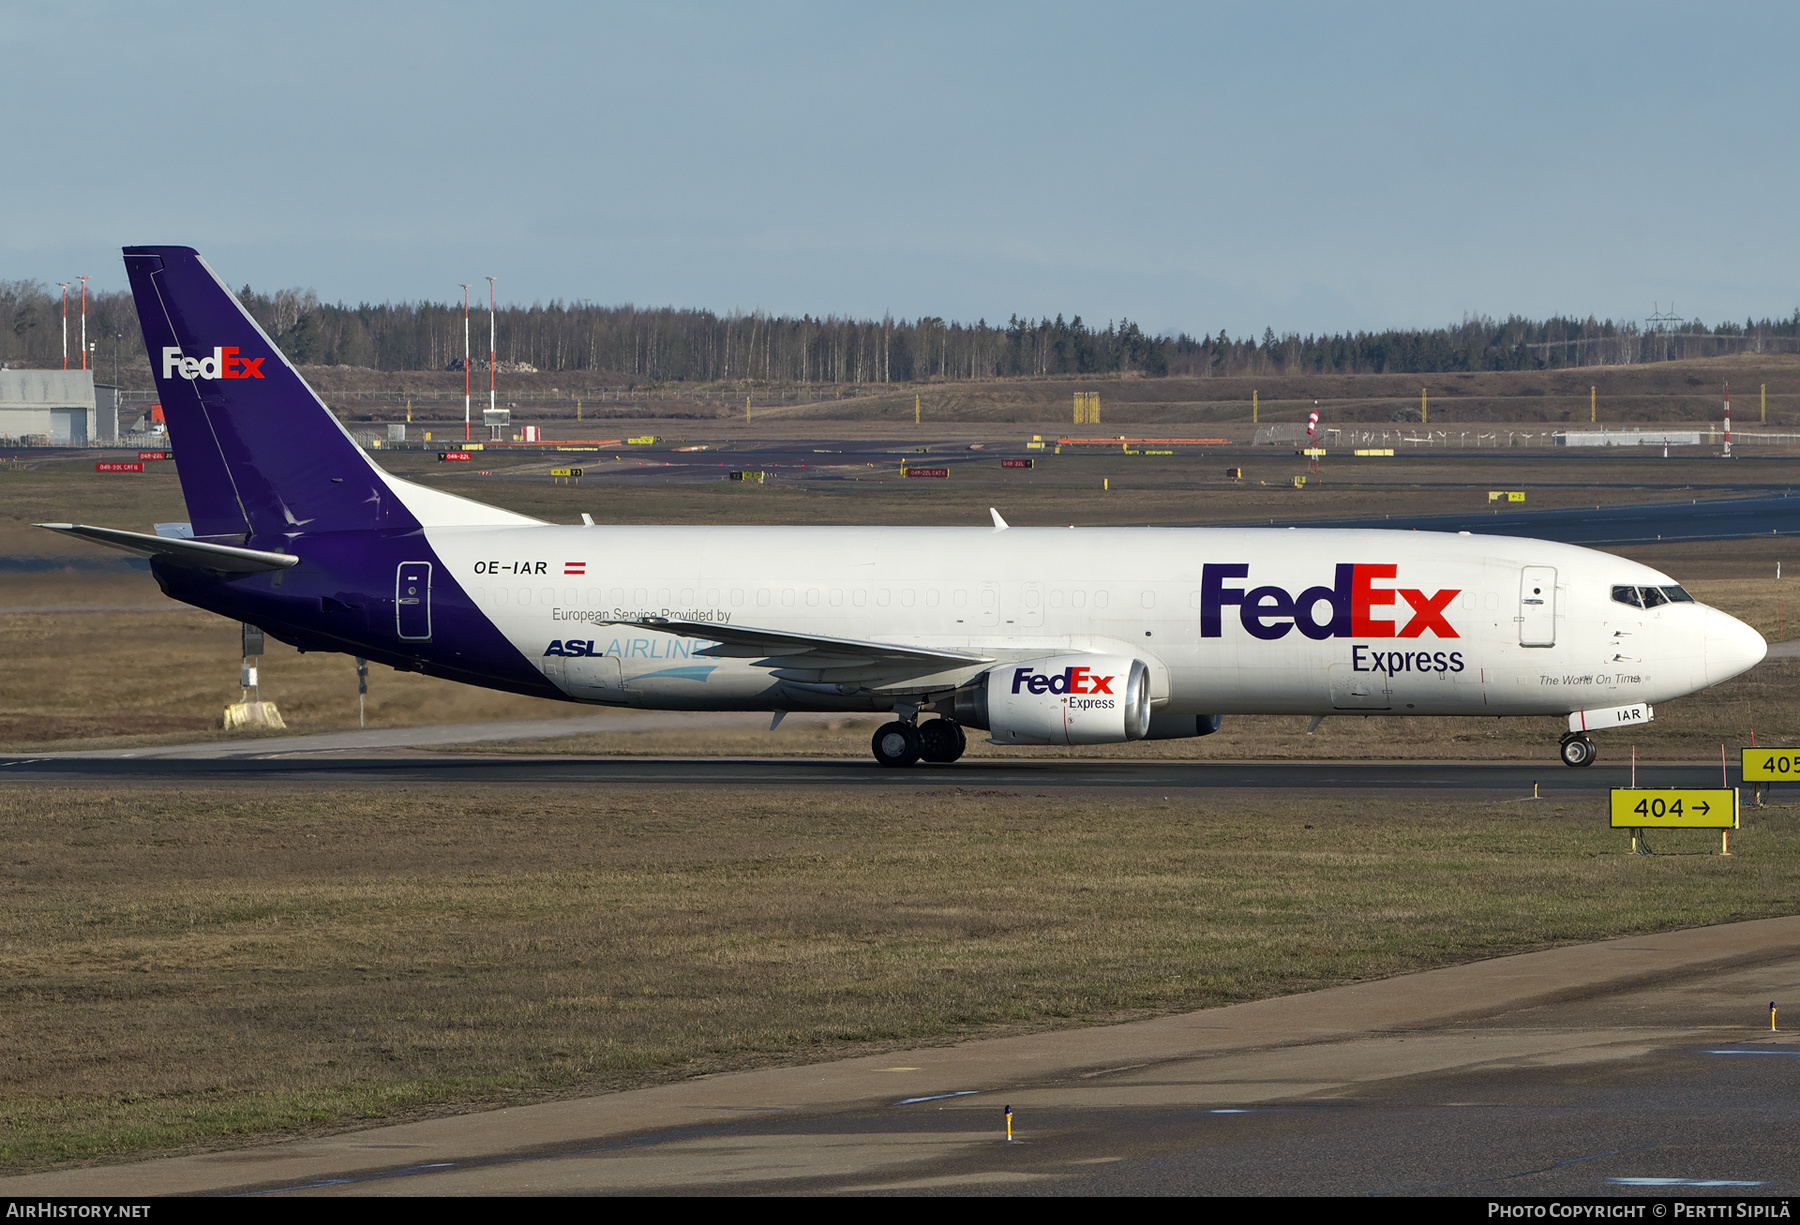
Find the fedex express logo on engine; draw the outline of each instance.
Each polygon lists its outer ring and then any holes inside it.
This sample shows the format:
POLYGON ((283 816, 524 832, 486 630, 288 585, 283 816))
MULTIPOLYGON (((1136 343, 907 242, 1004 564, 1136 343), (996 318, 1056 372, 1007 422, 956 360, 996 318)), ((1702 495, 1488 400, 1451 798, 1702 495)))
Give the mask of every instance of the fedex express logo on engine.
POLYGON ((1117 679, 1114 675, 1100 676, 1087 667, 1070 667, 1059 673, 1040 673, 1028 666, 1015 668, 1011 692, 1016 695, 1023 690, 1032 694, 1081 695, 1113 695, 1112 683, 1117 679))
POLYGON ((184 356, 178 347, 167 346, 162 349, 163 378, 181 377, 185 379, 233 379, 264 378, 260 368, 265 357, 250 358, 237 356, 240 351, 238 346, 215 347, 208 358, 196 358, 184 356))
POLYGON ((1233 580, 1248 580, 1249 564, 1206 564, 1203 569, 1201 589, 1201 637, 1221 637, 1224 608, 1235 605, 1244 631, 1261 640, 1277 640, 1295 629, 1308 638, 1418 638, 1428 632, 1440 639, 1454 639, 1460 636, 1447 619, 1444 611, 1462 589, 1421 590, 1375 585, 1398 577, 1395 564, 1336 564, 1333 586, 1312 586, 1295 595, 1278 586, 1226 586, 1233 580), (1403 602, 1407 618, 1399 620, 1403 602))

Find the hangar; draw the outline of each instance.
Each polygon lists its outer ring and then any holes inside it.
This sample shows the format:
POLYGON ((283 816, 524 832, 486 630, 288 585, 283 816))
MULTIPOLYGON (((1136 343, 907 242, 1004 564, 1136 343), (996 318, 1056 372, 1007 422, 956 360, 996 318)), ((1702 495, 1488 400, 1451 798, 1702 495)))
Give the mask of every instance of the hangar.
POLYGON ((0 370, 0 438, 11 439, 26 445, 84 446, 116 442, 118 397, 116 388, 95 386, 92 370, 0 370), (97 408, 96 390, 103 391, 108 412, 100 413, 97 408))

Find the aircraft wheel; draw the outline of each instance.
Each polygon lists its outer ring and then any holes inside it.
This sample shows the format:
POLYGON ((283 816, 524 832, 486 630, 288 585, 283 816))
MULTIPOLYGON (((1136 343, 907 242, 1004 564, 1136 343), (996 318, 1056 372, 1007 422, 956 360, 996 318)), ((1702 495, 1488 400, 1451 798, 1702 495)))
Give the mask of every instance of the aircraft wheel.
POLYGON ((1597 756, 1597 749, 1593 742, 1585 736, 1573 736, 1563 738, 1560 754, 1564 764, 1570 767, 1585 767, 1591 764, 1597 756))
POLYGON ((930 763, 947 764, 955 761, 965 752, 967 740, 962 728, 953 720, 945 718, 937 718, 919 725, 918 732, 921 744, 920 757, 930 763))
POLYGON ((910 723, 895 721, 881 726, 874 734, 871 744, 872 751, 878 763, 886 767, 903 767, 912 765, 921 757, 921 738, 918 729, 910 723))

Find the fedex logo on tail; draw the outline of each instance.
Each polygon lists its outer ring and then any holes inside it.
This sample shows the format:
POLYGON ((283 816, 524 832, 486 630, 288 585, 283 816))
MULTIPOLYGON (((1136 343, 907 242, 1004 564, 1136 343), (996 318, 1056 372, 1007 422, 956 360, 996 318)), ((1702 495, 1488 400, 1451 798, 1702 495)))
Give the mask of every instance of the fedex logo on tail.
POLYGON ((1208 639, 1222 636, 1223 608, 1236 605, 1243 628, 1254 638, 1276 641, 1295 629, 1314 641, 1336 637, 1381 638, 1419 638, 1428 631, 1439 639, 1459 638, 1444 612, 1461 589, 1442 589, 1434 592, 1376 585, 1398 577, 1395 564, 1348 563, 1335 565, 1335 584, 1314 586, 1294 594, 1278 586, 1227 586, 1228 581, 1249 579, 1248 564, 1206 564, 1203 569, 1201 589, 1201 636, 1208 639), (1403 601, 1408 615, 1403 623, 1396 617, 1403 601))
POLYGON ((166 346, 162 350, 163 378, 181 377, 185 379, 262 379, 261 365, 265 358, 238 357, 240 351, 238 346, 215 347, 210 356, 203 358, 185 357, 178 347, 166 346))

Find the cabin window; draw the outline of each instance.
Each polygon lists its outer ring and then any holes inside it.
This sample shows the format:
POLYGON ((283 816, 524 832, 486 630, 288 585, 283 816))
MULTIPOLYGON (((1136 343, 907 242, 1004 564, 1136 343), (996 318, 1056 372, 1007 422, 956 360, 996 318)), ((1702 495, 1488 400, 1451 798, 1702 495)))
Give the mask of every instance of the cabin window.
POLYGON ((862 607, 866 605, 867 599, 867 592, 862 589, 857 589, 852 592, 852 604, 857 607, 862 607))
POLYGON ((715 606, 719 603, 720 597, 719 589, 708 589, 706 592, 705 603, 710 606, 715 606))
POLYGON ((640 608, 648 604, 648 589, 639 588, 634 590, 633 595, 633 602, 640 608))
POLYGON ((904 589, 901 594, 901 602, 903 606, 910 607, 914 606, 916 601, 916 596, 913 589, 904 589))
POLYGON ((772 598, 772 594, 769 588, 758 588, 756 600, 759 607, 766 607, 770 605, 772 598))
POLYGON ((730 601, 733 607, 737 607, 741 606, 745 603, 746 595, 744 589, 732 589, 730 595, 730 601))
POLYGON ((842 605, 844 601, 844 594, 842 589, 832 589, 829 594, 828 599, 829 604, 834 607, 838 607, 842 605))
POLYGON ((1059 589, 1052 589, 1049 593, 1048 603, 1051 608, 1060 608, 1064 605, 1065 593, 1059 589))
POLYGON ((1086 601, 1086 594, 1084 590, 1077 589, 1072 592, 1070 600, 1071 606, 1078 609, 1085 607, 1086 601))
POLYGON ((877 606, 882 607, 886 607, 890 605, 891 601, 891 593, 890 589, 878 589, 876 597, 877 606))
POLYGON ((957 589, 953 595, 953 605, 957 608, 963 608, 967 606, 968 600, 967 590, 962 589, 957 589))
POLYGON ((926 593, 925 600, 926 605, 930 607, 935 607, 939 605, 940 601, 940 592, 936 589, 928 589, 926 593))
POLYGON ((1694 598, 1678 585, 1658 589, 1667 597, 1670 602, 1678 602, 1695 603, 1694 598))
POLYGON ((694 601, 694 589, 681 589, 679 600, 684 605, 691 605, 694 601))
POLYGON ((794 589, 789 588, 783 590, 781 594, 781 602, 783 606, 790 607, 795 604, 796 594, 794 589))
POLYGON ((531 594, 529 588, 522 588, 518 594, 518 603, 523 606, 531 604, 531 594))
POLYGON ((601 589, 589 589, 587 592, 587 603, 591 606, 596 608, 601 606, 603 601, 603 594, 601 589))
POLYGON ((665 588, 657 590, 657 604, 662 607, 667 607, 671 604, 672 596, 671 589, 665 588))
POLYGON ((1095 593, 1094 601, 1097 608, 1104 608, 1108 607, 1109 601, 1109 593, 1103 589, 1095 593))
POLYGON ((547 587, 539 590, 539 596, 541 604, 547 607, 555 605, 555 590, 547 587))
POLYGON ((1141 596, 1141 606, 1145 609, 1154 609, 1156 602, 1156 597, 1154 591, 1144 591, 1141 596))
POLYGON ((580 604, 579 592, 573 589, 567 589, 564 593, 564 604, 569 607, 578 607, 580 604))
POLYGON ((496 588, 493 592, 493 601, 496 606, 504 606, 508 604, 509 600, 509 589, 505 588, 496 588))
POLYGON ((809 607, 815 607, 819 605, 820 601, 820 593, 818 589, 809 588, 806 592, 806 602, 809 607))
POLYGON ((1643 601, 1642 606, 1647 609, 1657 607, 1670 602, 1660 589, 1651 587, 1642 587, 1637 590, 1643 601))

